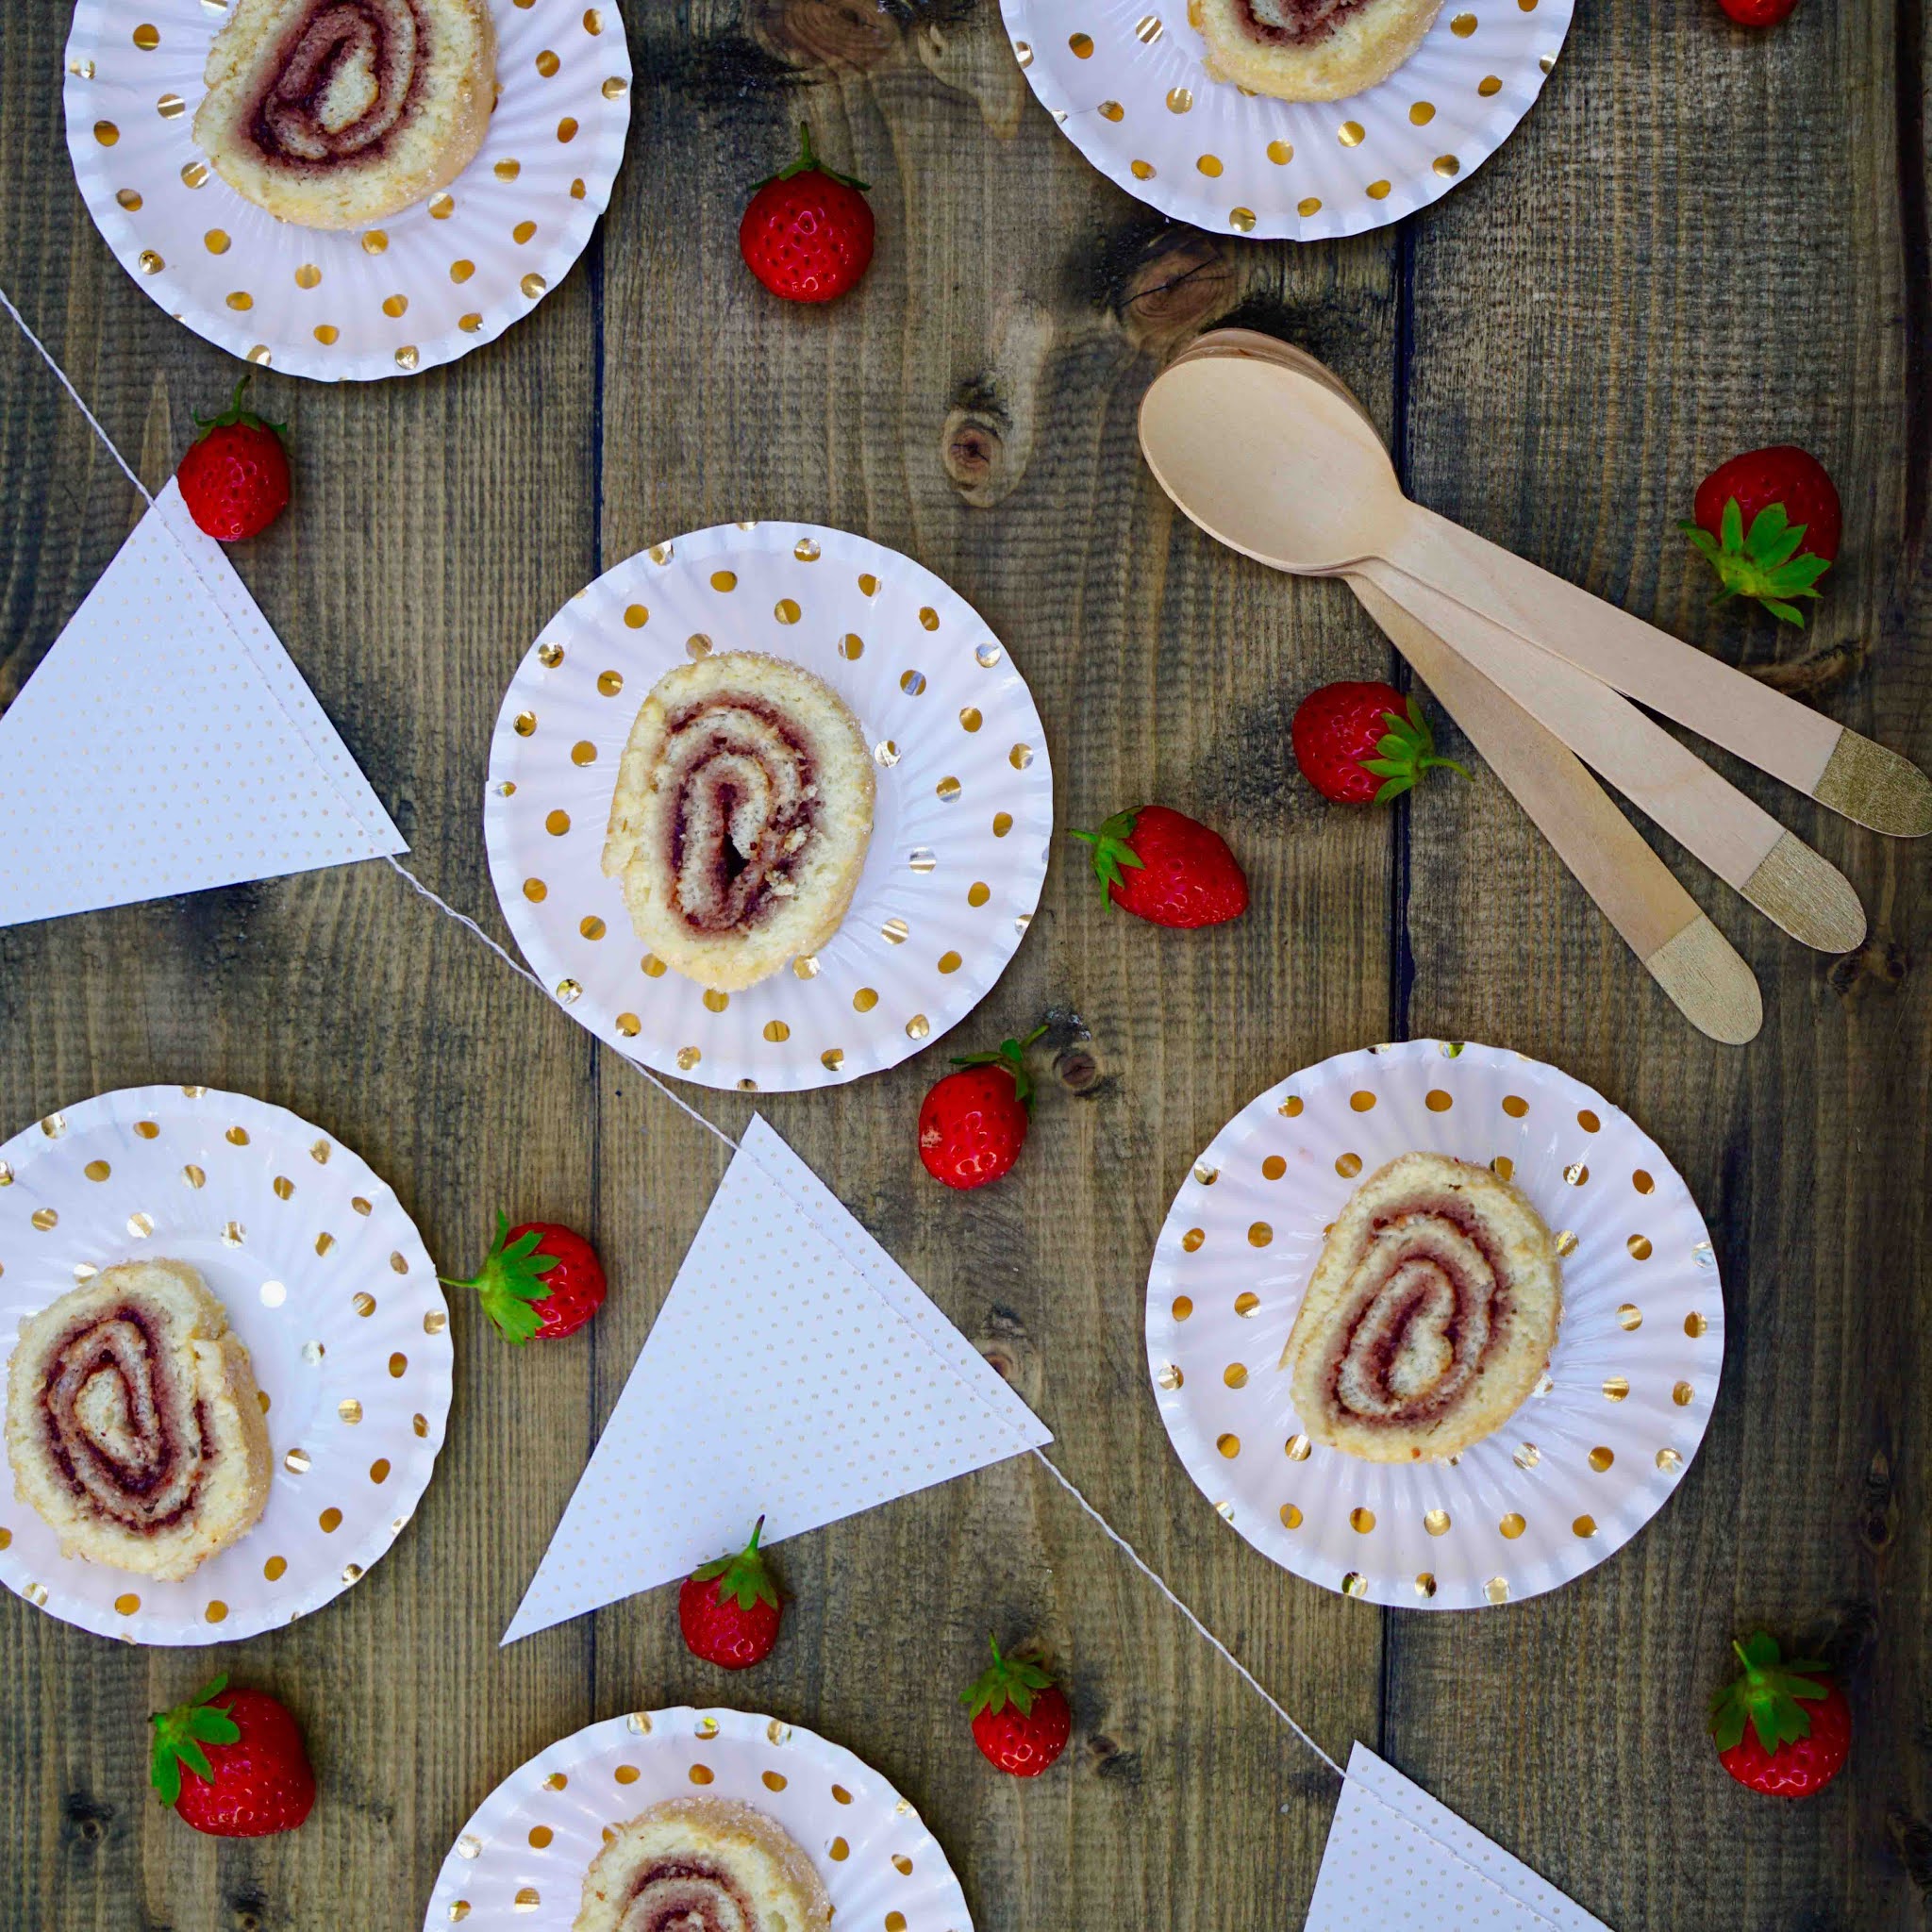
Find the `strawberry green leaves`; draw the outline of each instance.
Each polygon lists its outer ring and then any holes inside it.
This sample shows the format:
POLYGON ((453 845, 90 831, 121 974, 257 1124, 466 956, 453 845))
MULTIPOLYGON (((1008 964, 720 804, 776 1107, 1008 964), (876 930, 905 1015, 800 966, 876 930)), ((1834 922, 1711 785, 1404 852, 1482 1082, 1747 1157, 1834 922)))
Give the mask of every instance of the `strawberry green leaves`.
POLYGON ((748 1611, 760 1601, 775 1608, 780 1605, 780 1594, 758 1547, 765 1520, 761 1515, 755 1525, 747 1547, 736 1554, 701 1566, 691 1574, 694 1582, 718 1581, 717 1602, 734 1601, 740 1609, 748 1611))
POLYGON ((1097 833, 1074 829, 1072 836, 1092 846, 1091 862, 1095 875, 1105 887, 1111 889, 1123 886, 1122 867, 1141 869, 1145 861, 1132 849, 1131 842, 1139 814, 1129 810, 1117 813, 1105 820, 1097 833))
POLYGON ((542 1237, 534 1227, 509 1241, 509 1218, 499 1209, 497 1238, 477 1275, 463 1281, 439 1276, 444 1286, 475 1289, 486 1316, 507 1340, 521 1345, 535 1337, 542 1324, 534 1305, 548 1299, 553 1291, 544 1277, 558 1263, 558 1257, 539 1252, 542 1237))
POLYGON ((1053 1677, 1038 1665, 1023 1659, 1004 1657, 994 1636, 989 1635, 994 1663, 960 1696, 974 1718, 988 1710, 996 1715, 1009 1703, 1024 1716, 1030 1714, 1037 1694, 1052 1687, 1053 1677))
POLYGON ((1679 525, 1717 572, 1722 587, 1713 607, 1739 596, 1756 599, 1777 619, 1803 628, 1805 619, 1795 601, 1819 598, 1816 583, 1831 567, 1831 560, 1804 549, 1808 526, 1790 523, 1784 505, 1774 503, 1757 512, 1746 531, 1740 503, 1734 496, 1726 501, 1718 536, 1691 522, 1679 525))
POLYGON ((1424 772, 1432 768, 1446 768, 1468 779, 1469 772, 1458 762, 1436 752, 1432 731, 1416 698, 1409 696, 1404 716, 1391 711, 1382 715, 1390 730, 1376 742, 1374 758, 1362 760, 1362 770, 1382 780, 1373 802, 1382 804, 1412 789, 1424 772))
POLYGON ((1803 1701, 1818 1702, 1827 1697, 1827 1686, 1815 1678, 1828 1668, 1816 1660, 1782 1661, 1777 1641, 1762 1630, 1733 1647, 1744 1668, 1744 1675, 1712 1694, 1709 1727, 1721 1751, 1730 1751, 1741 1740, 1748 1722, 1766 1753, 1807 1738, 1811 1730, 1811 1717, 1803 1707, 1803 1701))
POLYGON ((1001 1065, 1013 1076, 1016 1099, 1030 1110, 1036 1086, 1025 1060, 1025 1051, 1042 1037, 1047 1028, 1042 1025, 1022 1040, 1008 1038, 995 1050, 953 1058, 952 1064, 962 1068, 979 1066, 1001 1065))
POLYGON ((183 1766, 205 1782, 213 1782, 213 1772, 203 1747, 206 1743, 229 1744, 240 1740, 240 1728, 228 1713, 209 1702, 226 1688, 228 1677, 220 1674, 192 1702, 150 1717, 155 1730, 151 1755, 150 1782, 170 1808, 179 1801, 183 1766))

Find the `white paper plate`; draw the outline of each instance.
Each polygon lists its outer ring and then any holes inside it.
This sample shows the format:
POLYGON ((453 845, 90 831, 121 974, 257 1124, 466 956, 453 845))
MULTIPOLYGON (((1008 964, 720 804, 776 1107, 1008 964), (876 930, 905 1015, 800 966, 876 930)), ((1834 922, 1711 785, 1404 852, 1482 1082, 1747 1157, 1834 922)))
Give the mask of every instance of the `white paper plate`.
POLYGON ((1424 1041, 1342 1054, 1281 1082, 1245 1108, 1201 1156, 1165 1221, 1150 1273, 1145 1332, 1158 1407, 1174 1445, 1195 1483, 1249 1542, 1297 1575, 1352 1596, 1409 1607, 1463 1608, 1520 1600, 1569 1582, 1622 1547, 1662 1507, 1700 1446, 1719 1385, 1724 1351, 1724 1301, 1707 1230, 1683 1181, 1654 1141, 1606 1099, 1556 1069, 1495 1047, 1424 1041), (1563 1310, 1558 1342, 1543 1385, 1501 1429, 1448 1465, 1376 1465, 1305 1441, 1279 1361, 1324 1235, 1360 1176, 1415 1149, 1493 1164, 1515 1180, 1556 1233, 1563 1260, 1563 1310))
POLYGON ((0 1357, 10 1354, 20 1324, 100 1268, 136 1258, 191 1262, 224 1304, 263 1391, 276 1472, 264 1515, 250 1533, 182 1581, 169 1583, 58 1555, 58 1540, 6 1481, 0 1581, 67 1623, 137 1643, 185 1645, 236 1640, 288 1624, 336 1597, 382 1557, 411 1516, 432 1474, 451 1399, 453 1354, 443 1297, 417 1230, 392 1192, 351 1149, 288 1111, 246 1096, 197 1087, 156 1086, 108 1092, 39 1122, 0 1147, 0 1357))
POLYGON ((161 307, 208 341, 249 361, 324 381, 393 376, 452 361, 518 322, 571 270, 607 203, 623 156, 629 117, 630 64, 617 0, 492 0, 500 94, 482 150, 447 191, 364 230, 326 231, 284 224, 238 195, 209 169, 191 132, 209 45, 227 19, 225 0, 76 0, 63 92, 68 145, 77 182, 97 227, 119 261, 161 307))
POLYGON ((1352 235, 1391 224, 1437 200, 1495 153, 1533 106, 1568 34, 1574 0, 1449 0, 1418 53, 1384 84, 1345 101, 1307 105, 1255 95, 1208 77, 1201 37, 1188 23, 1186 0, 1001 0, 1007 28, 1034 92, 1086 158, 1119 187, 1165 213, 1214 232, 1311 241, 1352 235))
POLYGON ((854 1754, 803 1728, 736 1710, 677 1707, 594 1723, 554 1744, 507 1777, 474 1814, 444 1862, 425 1918, 425 1932, 465 1922, 477 1932, 569 1932, 580 1906, 583 1876, 603 1844, 605 1831, 665 1799, 699 1794, 754 1804, 791 1834, 812 1858, 830 1893, 840 1932, 973 1932, 963 1894, 942 1850, 908 1801, 854 1754))
POLYGON ((991 988, 1017 948, 1040 899, 1053 826, 1052 775, 1042 726, 1024 679, 976 612, 927 569, 866 539, 820 526, 771 522, 713 526, 637 554, 576 595, 548 625, 510 682, 491 744, 484 823, 492 879, 506 918, 533 970, 586 1026, 629 1058, 711 1087, 781 1091, 833 1085, 897 1064, 961 1022, 991 988), (857 716, 878 764, 874 836, 851 910, 835 939, 815 957, 728 998, 669 972, 636 941, 619 885, 602 875, 601 858, 619 759, 643 699, 663 674, 709 650, 745 649, 794 660, 833 686, 857 716))

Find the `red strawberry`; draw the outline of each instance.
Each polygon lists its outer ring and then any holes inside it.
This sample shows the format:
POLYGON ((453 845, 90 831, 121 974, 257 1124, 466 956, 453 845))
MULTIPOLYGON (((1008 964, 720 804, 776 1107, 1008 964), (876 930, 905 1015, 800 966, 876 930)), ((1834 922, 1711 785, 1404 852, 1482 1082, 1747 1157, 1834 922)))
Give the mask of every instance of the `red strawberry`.
POLYGON ((1798 0, 1719 0, 1725 13, 1735 22, 1751 27, 1763 27, 1776 25, 1786 19, 1794 9, 1798 0))
POLYGON ((1246 879, 1224 841, 1216 832, 1168 808, 1152 805, 1108 817, 1096 833, 1077 829, 1072 835, 1094 847, 1091 865, 1114 905, 1147 922, 1172 928, 1193 929, 1224 923, 1240 916, 1249 904, 1246 879))
POLYGON ((238 383, 229 408, 212 419, 193 418, 205 433, 186 451, 175 475, 184 501, 198 527, 223 543, 253 537, 274 523, 290 502, 290 470, 281 436, 286 426, 270 424, 242 407, 242 399, 250 378, 245 374, 238 383))
POLYGON ((797 158, 758 188, 745 210, 739 232, 741 254, 754 274, 774 293, 791 302, 826 303, 848 291, 864 275, 874 252, 874 221, 863 192, 867 184, 822 166, 813 151, 808 125, 801 124, 801 150, 797 158))
POLYGON ((758 1548, 764 1520, 761 1516, 744 1550, 700 1567, 681 1585, 678 1603, 680 1627, 686 1646, 695 1657, 730 1670, 747 1669, 767 1657, 778 1639, 782 1611, 780 1593, 758 1548))
POLYGON ((1812 455, 1794 445, 1778 445, 1745 453, 1724 463, 1705 479, 1695 493, 1692 523, 1680 525, 1718 573, 1722 586, 1717 604, 1738 595, 1758 599, 1775 617, 1802 627, 1804 619, 1794 600, 1819 597, 1815 585, 1838 556, 1841 534, 1841 505, 1829 475, 1812 455))
POLYGON ((1027 1136, 1034 1086, 1024 1059, 1025 1050, 1045 1032, 1043 1026, 1023 1041, 1008 1039, 996 1051, 958 1058, 953 1063, 962 1070, 942 1078, 927 1092, 918 1118, 918 1142, 921 1160, 931 1175, 953 1189, 971 1190, 1002 1178, 1014 1166, 1027 1136))
POLYGON ((1291 742, 1298 767, 1315 789, 1331 801, 1346 804, 1382 803, 1410 790, 1427 769, 1441 767, 1470 775, 1458 762, 1435 753, 1433 737, 1418 701, 1381 682, 1338 682, 1314 690, 1300 703, 1291 724, 1291 742))
POLYGON ((1713 1694, 1709 1721, 1724 1769, 1739 1782, 1757 1791, 1791 1798, 1811 1796, 1832 1781, 1846 1764, 1851 1741, 1851 1716, 1848 1702, 1823 1664, 1810 1661, 1781 1662, 1778 1642, 1761 1630, 1734 1648, 1744 1666, 1744 1675, 1713 1694))
POLYGON ((224 1838, 259 1837, 293 1830, 307 1819, 315 1800, 315 1782, 296 1721, 275 1697, 256 1690, 226 1690, 226 1676, 218 1676, 192 1702, 155 1715, 150 1780, 165 1802, 197 1831, 224 1838))
POLYGON ((499 1211, 497 1238, 478 1275, 463 1281, 440 1276, 445 1286, 478 1290, 484 1312, 506 1339, 520 1345, 532 1339, 558 1339, 574 1333, 588 1323, 607 1298, 607 1280, 594 1250, 582 1237, 557 1224, 525 1224, 510 1229, 507 1216, 499 1211))
POLYGON ((961 1697, 972 1714, 972 1731, 979 1750, 997 1769, 1018 1777, 1035 1777, 1046 1771, 1059 1757, 1071 1736, 1072 1715, 1065 1696, 1043 1669, 1032 1662, 1002 1657, 996 1639, 990 1638, 994 1662, 961 1697))

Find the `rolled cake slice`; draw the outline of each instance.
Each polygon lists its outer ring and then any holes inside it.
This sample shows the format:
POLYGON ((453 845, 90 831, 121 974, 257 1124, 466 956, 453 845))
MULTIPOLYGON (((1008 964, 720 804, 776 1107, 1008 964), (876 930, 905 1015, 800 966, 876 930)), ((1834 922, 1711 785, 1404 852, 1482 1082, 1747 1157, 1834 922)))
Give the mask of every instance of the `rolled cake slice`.
POLYGON ((251 1529, 265 1507, 272 1474, 271 1452, 250 1356, 227 1325, 225 1309, 189 1264, 163 1260, 111 1266, 24 1323, 8 1368, 6 1440, 18 1494, 60 1536, 63 1553, 166 1580, 179 1580, 251 1529))
POLYGON ((1551 1233, 1523 1194, 1486 1168, 1425 1152, 1395 1158, 1360 1184, 1329 1231, 1282 1358, 1302 1426, 1312 1439, 1368 1461, 1445 1460, 1498 1429, 1532 1391, 1554 1350, 1561 1308, 1559 1267, 1551 1233))
POLYGON ((1252 92, 1294 101, 1331 101, 1359 93, 1388 78, 1418 50, 1440 10, 1442 0, 1189 0, 1189 20, 1206 41, 1208 72, 1216 79, 1234 82, 1252 92))
POLYGON ((192 136, 222 177, 239 193, 285 222, 314 228, 341 229, 378 221, 420 201, 454 178, 479 151, 495 101, 495 36, 487 0, 239 0, 211 47, 204 73, 208 92, 193 122, 192 136))
POLYGON ((874 785, 872 760, 853 715, 828 685, 792 663, 757 654, 725 652, 671 671, 652 689, 640 711, 620 763, 603 858, 605 874, 620 881, 636 934, 664 964, 711 989, 727 991, 747 988, 830 940, 845 917, 864 862, 872 829, 874 785))
POLYGON ((614 1829, 589 1870, 573 1932, 825 1932, 832 1920, 831 1901, 813 1863, 795 1840, 763 1812, 741 1802, 704 1798, 676 1798, 658 1804, 614 1829))

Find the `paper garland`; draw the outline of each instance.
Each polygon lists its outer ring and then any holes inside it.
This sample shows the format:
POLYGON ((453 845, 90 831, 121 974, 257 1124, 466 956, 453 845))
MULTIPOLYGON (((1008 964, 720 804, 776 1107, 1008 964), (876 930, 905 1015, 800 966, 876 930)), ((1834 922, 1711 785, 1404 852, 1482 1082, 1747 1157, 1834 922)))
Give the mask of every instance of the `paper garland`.
POLYGON ((219 545, 197 529, 174 482, 159 494, 0 722, 0 926, 405 852, 408 846, 219 545))
POLYGON ((676 1577, 741 1542, 762 1514, 767 1545, 1048 1443, 1051 1433, 770 1126, 756 1117, 711 1205, 504 1643, 676 1577))

